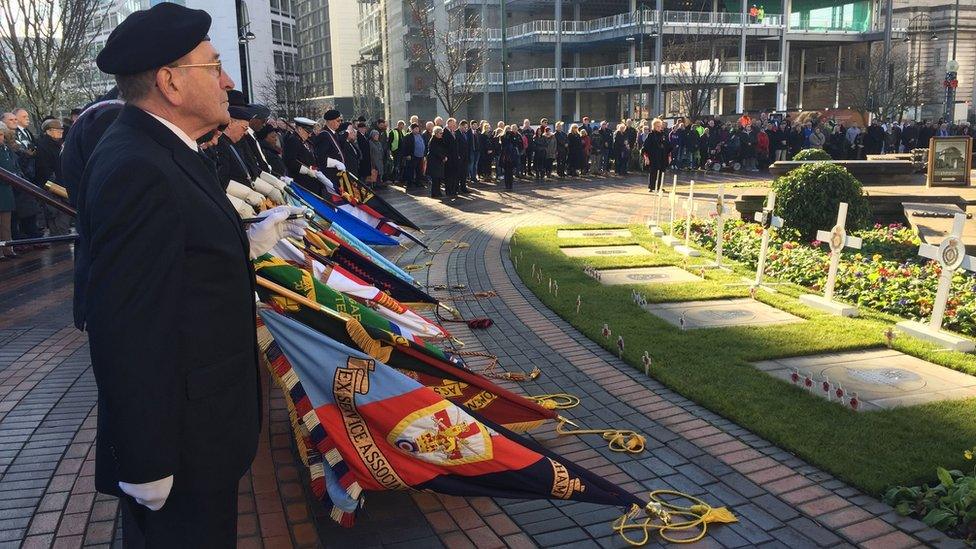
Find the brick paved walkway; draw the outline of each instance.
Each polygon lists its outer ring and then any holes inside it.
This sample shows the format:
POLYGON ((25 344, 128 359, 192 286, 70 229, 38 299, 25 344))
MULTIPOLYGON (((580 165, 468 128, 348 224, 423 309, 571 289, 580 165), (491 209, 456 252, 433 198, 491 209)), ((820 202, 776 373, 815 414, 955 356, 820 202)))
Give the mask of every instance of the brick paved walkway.
MULTIPOLYGON (((507 258, 507 241, 514 227, 534 224, 644 221, 652 204, 641 181, 610 180, 527 187, 508 194, 486 186, 473 197, 444 203, 391 191, 385 196, 426 229, 433 249, 446 240, 469 242, 469 248, 432 256, 412 247, 397 258, 401 264, 433 262, 428 271, 417 274, 429 284, 466 284, 471 291, 495 290, 499 297, 456 303, 465 316, 489 316, 496 322, 492 328, 472 332, 459 323, 450 327, 469 349, 490 351, 510 370, 539 366, 544 374, 533 382, 508 386, 524 393, 567 392, 583 397, 582 405, 564 414, 587 426, 631 427, 648 435, 648 452, 635 456, 611 453, 598 437, 557 437, 550 425, 532 434, 536 440, 639 495, 655 488, 675 488, 732 508, 741 522, 715 528, 696 547, 785 546, 793 548, 825 546, 902 547, 922 545, 959 546, 917 521, 898 518, 890 508, 640 374, 582 336, 541 304, 518 280, 507 258)), ((107 546, 118 537, 115 499, 93 494, 94 385, 84 336, 70 325, 70 251, 64 245, 0 265, 0 546, 107 546)), ((303 472, 294 453, 282 397, 265 379, 268 411, 258 456, 249 474, 241 481, 239 541, 240 547, 442 547, 624 547, 608 525, 620 513, 615 509, 583 503, 444 497, 425 494, 373 493, 353 530, 332 525, 321 506, 310 501, 303 472)))

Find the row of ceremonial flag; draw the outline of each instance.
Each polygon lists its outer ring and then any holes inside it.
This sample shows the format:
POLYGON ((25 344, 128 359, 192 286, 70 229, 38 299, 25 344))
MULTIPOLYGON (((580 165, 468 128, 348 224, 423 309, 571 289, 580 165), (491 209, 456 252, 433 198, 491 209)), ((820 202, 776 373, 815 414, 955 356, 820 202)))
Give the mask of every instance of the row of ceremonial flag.
POLYGON ((566 499, 607 504, 629 509, 644 503, 617 486, 518 435, 558 417, 554 411, 503 388, 470 369, 452 345, 438 346, 451 340, 451 334, 429 314, 443 304, 369 246, 397 245, 404 237, 424 244, 406 229, 419 230, 417 225, 343 171, 335 183, 315 172, 327 196, 318 195, 289 181, 285 190, 290 203, 309 207, 318 216, 302 242, 284 240, 254 263, 262 302, 258 325, 261 350, 277 383, 287 396, 297 442, 312 479, 313 491, 328 507, 334 520, 350 526, 367 490, 415 489, 455 495, 566 499))
MULTIPOLYGON (((263 172, 260 186, 254 185, 241 192, 263 195, 250 201, 266 207, 286 202, 315 212, 303 241, 283 240, 254 263, 262 305, 256 320, 261 353, 276 383, 284 391, 299 452, 308 469, 313 491, 340 525, 351 526, 368 490, 424 490, 453 495, 585 501, 621 507, 628 511, 613 526, 623 536, 630 529, 649 530, 664 530, 700 532, 692 541, 704 535, 707 522, 734 522, 732 514, 703 504, 683 509, 661 501, 652 493, 647 505, 623 489, 519 435, 548 421, 570 422, 536 401, 513 393, 471 370, 454 348, 452 334, 430 316, 440 308, 452 313, 450 306, 431 295, 417 281, 371 246, 395 246, 408 239, 428 247, 404 227, 420 232, 419 227, 349 174, 340 171, 337 183, 310 169, 322 184, 325 196, 263 172), (668 509, 693 521, 668 522, 668 509), (642 508, 651 518, 628 524, 642 508)), ((0 168, 0 178, 43 198, 43 190, 0 168)), ((229 192, 227 197, 238 209, 244 199, 229 192)))

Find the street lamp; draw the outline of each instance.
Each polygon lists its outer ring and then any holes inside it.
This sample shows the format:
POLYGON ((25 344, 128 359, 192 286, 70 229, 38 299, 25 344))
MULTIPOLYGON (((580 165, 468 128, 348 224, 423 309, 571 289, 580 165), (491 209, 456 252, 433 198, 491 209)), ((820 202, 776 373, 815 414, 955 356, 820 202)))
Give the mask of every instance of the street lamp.
POLYGON ((250 29, 250 22, 247 4, 244 2, 240 2, 241 16, 239 22, 239 40, 238 38, 239 47, 243 52, 243 56, 241 65, 242 73, 242 84, 244 88, 243 92, 248 101, 252 101, 255 99, 251 95, 252 87, 249 52, 249 43, 257 37, 250 29))
POLYGON ((910 18, 908 26, 908 32, 904 40, 906 42, 910 42, 910 47, 909 66, 914 68, 914 73, 912 76, 911 90, 913 95, 914 117, 919 120, 919 109, 923 105, 920 101, 922 45, 924 40, 920 38, 916 41, 916 37, 924 33, 928 32, 928 41, 938 41, 939 37, 935 32, 931 31, 931 16, 927 13, 918 13, 910 18), (919 44, 916 52, 916 42, 919 44))
POLYGON ((953 37, 952 56, 946 65, 946 75, 944 83, 945 91, 944 119, 947 124, 951 124, 953 122, 955 106, 955 93, 958 82, 957 77, 959 65, 956 59, 956 55, 959 21, 959 0, 955 1, 955 12, 953 28, 953 37))

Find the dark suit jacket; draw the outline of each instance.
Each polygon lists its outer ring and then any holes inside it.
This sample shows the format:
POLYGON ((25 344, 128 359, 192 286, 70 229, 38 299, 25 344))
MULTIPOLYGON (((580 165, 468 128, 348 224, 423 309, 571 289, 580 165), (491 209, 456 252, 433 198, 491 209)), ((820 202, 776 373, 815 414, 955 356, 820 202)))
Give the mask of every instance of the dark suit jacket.
POLYGON ((269 144, 261 142, 260 147, 268 163, 270 169, 269 173, 278 177, 280 177, 287 174, 287 170, 282 158, 282 153, 269 144))
POLYGON ((238 142, 232 144, 238 153, 239 156, 243 161, 249 177, 252 181, 260 175, 262 168, 259 167, 258 162, 253 153, 246 142, 248 138, 246 133, 238 142))
POLYGON ((218 177, 220 182, 221 188, 226 189, 230 180, 249 186, 253 180, 246 164, 244 157, 227 136, 222 134, 219 138, 218 143, 213 148, 217 163, 218 177))
POLYGON ((68 190, 70 205, 77 207, 77 198, 80 192, 79 186, 85 166, 100 139, 121 112, 123 105, 121 100, 107 100, 95 104, 85 110, 66 133, 65 142, 60 160, 61 164, 62 183, 68 190))
POLYGON ((255 177, 259 176, 262 171, 271 173, 271 168, 269 164, 261 155, 260 147, 256 138, 249 133, 245 133, 238 145, 238 146, 247 150, 250 156, 254 161, 254 166, 256 170, 255 177))
POLYGON ((337 176, 338 170, 331 168, 327 168, 327 162, 328 158, 333 158, 343 163, 348 170, 355 173, 359 167, 359 158, 352 160, 347 159, 342 148, 346 139, 346 135, 337 135, 328 128, 325 128, 317 137, 314 150, 315 154, 314 156, 319 170, 335 183, 337 176))
POLYGON ((93 368, 98 388, 98 434, 96 452, 96 489, 119 496, 118 482, 143 483, 174 475, 173 492, 204 493, 234 488, 254 458, 260 425, 260 405, 255 325, 254 276, 249 257, 249 244, 240 220, 203 159, 161 123, 134 106, 126 106, 94 151, 83 174, 78 222, 80 236, 76 251, 76 317, 87 326, 93 368))
POLYGON ((456 135, 453 135, 449 130, 445 129, 442 136, 447 153, 447 158, 444 177, 449 180, 454 179, 460 179, 465 171, 462 165, 460 149, 465 144, 460 135, 460 131, 456 131, 456 135))

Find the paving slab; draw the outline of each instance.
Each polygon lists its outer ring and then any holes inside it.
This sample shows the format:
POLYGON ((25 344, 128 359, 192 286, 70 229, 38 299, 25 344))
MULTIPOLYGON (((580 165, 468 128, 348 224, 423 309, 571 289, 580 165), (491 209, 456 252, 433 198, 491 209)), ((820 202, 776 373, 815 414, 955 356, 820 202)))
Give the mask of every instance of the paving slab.
POLYGON ((561 248, 564 254, 570 257, 601 257, 614 256, 618 257, 627 256, 644 256, 651 255, 647 249, 638 245, 617 245, 615 246, 595 246, 573 247, 565 247, 561 248))
POLYGON ((598 280, 604 285, 641 284, 668 283, 701 282, 702 278, 679 267, 671 266, 663 267, 648 267, 617 269, 606 269, 598 271, 600 275, 598 280))
POLYGON ((629 229, 570 229, 562 230, 557 230, 557 238, 597 238, 620 237, 632 237, 633 235, 629 229))
POLYGON ((794 368, 799 371, 801 386, 808 373, 814 381, 811 392, 849 406, 850 395, 856 392, 860 404, 857 409, 861 411, 888 409, 940 401, 976 397, 976 378, 894 350, 884 349, 784 358, 754 363, 755 367, 785 381, 792 382, 792 373, 794 368), (825 378, 833 389, 829 392, 822 391, 825 378), (838 386, 844 389, 843 394, 839 399, 836 391, 838 386))
POLYGON ((738 299, 709 300, 648 304, 644 309, 672 324, 687 329, 731 327, 736 326, 763 326, 799 322, 803 319, 753 299, 742 298, 738 299))

